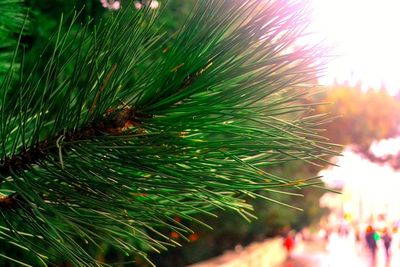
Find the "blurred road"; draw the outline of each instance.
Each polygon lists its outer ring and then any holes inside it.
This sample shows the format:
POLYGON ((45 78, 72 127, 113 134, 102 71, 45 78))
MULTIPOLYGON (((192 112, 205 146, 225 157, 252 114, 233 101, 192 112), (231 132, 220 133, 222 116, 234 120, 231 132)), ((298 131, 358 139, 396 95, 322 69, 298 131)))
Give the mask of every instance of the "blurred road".
POLYGON ((296 237, 295 248, 290 258, 285 261, 286 253, 284 250, 284 240, 281 238, 268 239, 262 242, 255 242, 248 246, 243 248, 238 246, 235 250, 229 251, 218 257, 214 258, 189 266, 190 267, 236 267, 240 266, 253 267, 347 267, 400 267, 400 233, 394 234, 391 249, 392 256, 389 261, 386 258, 382 240, 377 241, 378 249, 376 260, 373 264, 369 251, 366 248, 364 238, 357 242, 355 236, 351 233, 345 237, 335 233, 330 235, 327 241, 321 237, 314 236, 310 237, 310 241, 302 241, 300 237, 296 237))
POLYGON ((290 258, 285 261, 280 267, 396 267, 400 266, 400 252, 398 246, 392 248, 392 256, 390 260, 386 259, 382 244, 379 245, 376 261, 374 264, 363 244, 359 244, 350 238, 331 238, 328 243, 321 240, 302 242, 298 242, 295 250, 292 254, 290 258))

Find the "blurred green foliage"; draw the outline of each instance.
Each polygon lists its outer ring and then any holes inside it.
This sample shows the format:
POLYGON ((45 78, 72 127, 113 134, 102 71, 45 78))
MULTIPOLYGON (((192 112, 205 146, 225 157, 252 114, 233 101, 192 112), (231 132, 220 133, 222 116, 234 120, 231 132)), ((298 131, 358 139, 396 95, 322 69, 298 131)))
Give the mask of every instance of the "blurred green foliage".
MULTIPOLYGON (((50 1, 44 0, 26 0, 25 3, 26 7, 30 10, 29 16, 30 24, 29 32, 24 36, 23 41, 25 48, 25 57, 24 59, 26 68, 30 69, 37 64, 37 56, 42 54, 46 47, 53 46, 55 40, 49 43, 50 38, 54 35, 55 31, 60 23, 61 16, 68 18, 76 11, 81 12, 83 16, 79 16, 77 22, 73 25, 72 32, 76 32, 80 30, 82 25, 89 17, 95 20, 101 19, 107 12, 101 5, 99 1, 95 0, 73 0, 69 1, 59 0, 54 0, 50 1)), ((47 49, 41 57, 49 58, 51 49, 47 49)), ((40 70, 43 66, 38 66, 40 70)))
POLYGON ((8 71, 12 66, 13 71, 17 71, 19 65, 18 61, 13 61, 13 58, 18 41, 19 34, 23 32, 23 28, 25 29, 27 28, 26 17, 25 15, 26 11, 21 0, 2 0, 0 3, 0 68, 0 84, 8 71))

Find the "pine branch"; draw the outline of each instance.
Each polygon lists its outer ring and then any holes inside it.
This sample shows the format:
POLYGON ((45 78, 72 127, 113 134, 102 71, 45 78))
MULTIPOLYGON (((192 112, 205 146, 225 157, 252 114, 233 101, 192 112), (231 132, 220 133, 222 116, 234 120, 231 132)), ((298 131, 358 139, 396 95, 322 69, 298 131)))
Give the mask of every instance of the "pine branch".
MULTIPOLYGON (((0 160, 0 176, 2 179, 0 182, 3 182, 5 178, 12 175, 12 170, 29 170, 34 165, 48 157, 56 158, 59 150, 59 140, 63 140, 67 145, 63 146, 64 149, 68 150, 68 143, 72 143, 77 141, 84 140, 93 139, 97 137, 112 135, 114 136, 123 135, 125 131, 132 127, 140 127, 140 118, 151 118, 151 116, 137 113, 131 108, 125 107, 121 109, 114 111, 111 110, 105 114, 103 119, 99 122, 92 123, 88 126, 76 131, 71 130, 66 132, 57 134, 51 139, 47 139, 39 142, 29 149, 21 151, 19 154, 14 155, 10 158, 6 156, 4 159, 0 160)), ((97 97, 90 110, 94 110, 97 97)), ((4 198, 4 202, 7 202, 7 198, 4 198)), ((10 197, 15 198, 14 194, 10 197)))
MULTIPOLYGON (((313 79, 323 66, 318 64, 327 51, 318 46, 294 47, 296 39, 302 36, 309 12, 306 2, 281 0, 268 2, 255 0, 239 1, 201 1, 166 51, 157 30, 158 14, 148 9, 137 11, 126 8, 97 25, 85 25, 79 33, 72 33, 70 23, 60 27, 54 37, 54 45, 47 52, 51 55, 43 69, 38 65, 15 86, 8 79, 0 85, 0 193, 0 215, 4 221, 0 224, 0 237, 8 243, 36 256, 41 261, 53 262, 59 254, 78 266, 100 265, 87 250, 87 244, 99 247, 105 242, 127 253, 136 253, 145 257, 148 250, 161 251, 177 242, 161 233, 161 229, 169 229, 183 236, 191 231, 174 220, 175 216, 194 221, 197 213, 211 214, 214 209, 232 209, 245 216, 252 208, 242 200, 245 195, 257 195, 255 191, 277 188, 300 188, 314 184, 314 180, 294 182, 286 177, 277 177, 268 171, 271 166, 297 160, 318 164, 334 153, 330 144, 316 134, 320 122, 315 118, 296 118, 313 107, 297 103, 305 93, 297 87, 313 79)), ((74 16, 70 19, 73 24, 78 17, 74 16)))

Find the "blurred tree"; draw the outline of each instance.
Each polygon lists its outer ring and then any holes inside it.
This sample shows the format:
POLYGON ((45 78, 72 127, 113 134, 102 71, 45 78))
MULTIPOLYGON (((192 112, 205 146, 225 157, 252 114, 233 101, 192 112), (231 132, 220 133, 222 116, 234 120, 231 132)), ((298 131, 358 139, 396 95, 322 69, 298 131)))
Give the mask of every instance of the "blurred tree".
POLYGON ((345 145, 351 145, 358 152, 368 155, 369 148, 372 142, 378 140, 398 136, 400 133, 400 101, 383 90, 369 90, 364 92, 359 88, 339 86, 329 88, 319 95, 318 101, 325 102, 330 104, 317 106, 316 114, 323 113, 330 113, 339 117, 327 125, 325 135, 333 142, 345 145))

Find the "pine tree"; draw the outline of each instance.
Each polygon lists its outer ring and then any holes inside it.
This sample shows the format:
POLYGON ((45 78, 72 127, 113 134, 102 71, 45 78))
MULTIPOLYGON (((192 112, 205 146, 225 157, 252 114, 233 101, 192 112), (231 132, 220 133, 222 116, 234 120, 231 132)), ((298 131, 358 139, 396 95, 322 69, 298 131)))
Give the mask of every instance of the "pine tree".
POLYGON ((26 266, 53 263, 60 257, 77 266, 99 266, 104 264, 94 257, 93 248, 101 249, 104 243, 125 252, 145 256, 148 251, 160 251, 178 243, 162 233, 162 229, 169 229, 184 237, 192 231, 174 218, 195 221, 198 213, 213 215, 215 209, 232 210, 249 219, 253 208, 243 200, 249 196, 258 198, 260 190, 287 193, 292 189, 316 185, 315 178, 298 181, 274 175, 267 171, 272 166, 295 160, 303 160, 311 164, 317 164, 333 153, 331 144, 317 135, 323 116, 306 116, 313 105, 298 102, 308 94, 307 84, 321 72, 326 51, 319 45, 297 45, 296 40, 304 35, 310 14, 308 1, 292 0, 258 1, 200 0, 176 35, 164 37, 157 22, 162 13, 146 8, 139 10, 125 7, 94 26, 90 21, 77 32, 71 30, 79 14, 61 19, 60 25, 45 53, 49 58, 38 56, 37 65, 30 70, 15 71, 11 63, 0 87, 0 217, 1 256, 7 261, 26 266), (21 254, 33 256, 22 263, 21 254))

